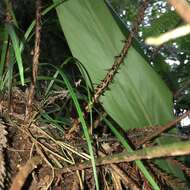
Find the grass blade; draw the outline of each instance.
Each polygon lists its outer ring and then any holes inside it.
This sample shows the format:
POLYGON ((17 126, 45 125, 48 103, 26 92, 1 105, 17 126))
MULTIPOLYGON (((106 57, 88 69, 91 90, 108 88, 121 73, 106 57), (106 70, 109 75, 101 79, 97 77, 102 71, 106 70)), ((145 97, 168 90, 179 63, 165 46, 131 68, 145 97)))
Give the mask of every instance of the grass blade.
POLYGON ((94 177, 97 190, 99 190, 98 177, 97 178, 96 167, 95 160, 93 152, 93 150, 90 137, 88 132, 88 128, 86 124, 85 120, 83 116, 83 113, 77 98, 76 94, 75 94, 73 89, 64 72, 59 68, 51 64, 48 64, 57 70, 61 76, 65 83, 68 89, 72 99, 75 105, 79 118, 81 124, 83 129, 84 135, 86 139, 89 151, 91 157, 91 161, 93 170, 94 177))
MULTIPOLYGON (((127 150, 129 152, 133 152, 133 150, 127 142, 125 138, 121 135, 111 123, 110 121, 105 118, 103 118, 104 121, 114 134, 122 144, 127 150)), ((138 160, 134 162, 136 163, 136 164, 141 171, 149 182, 154 189, 155 190, 160 190, 159 186, 157 184, 153 178, 144 165, 142 161, 138 160)))
POLYGON ((6 28, 10 36, 12 43, 15 55, 16 61, 18 66, 19 72, 21 83, 24 87, 24 72, 22 59, 21 52, 19 46, 19 41, 13 26, 10 24, 6 24, 6 28))

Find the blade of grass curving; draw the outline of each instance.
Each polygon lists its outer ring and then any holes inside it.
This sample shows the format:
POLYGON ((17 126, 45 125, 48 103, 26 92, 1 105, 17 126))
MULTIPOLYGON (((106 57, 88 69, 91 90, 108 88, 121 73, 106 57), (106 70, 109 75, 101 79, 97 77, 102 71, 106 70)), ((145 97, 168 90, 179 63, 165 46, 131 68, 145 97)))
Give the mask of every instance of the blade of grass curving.
POLYGON ((10 96, 11 93, 13 79, 13 69, 15 61, 14 56, 14 52, 13 47, 10 47, 10 54, 9 52, 10 60, 9 58, 10 61, 8 65, 8 82, 7 86, 8 84, 8 90, 10 96))
MULTIPOLYGON (((75 59, 76 62, 75 63, 78 68, 79 69, 81 74, 82 74, 82 76, 85 81, 86 88, 85 88, 87 92, 88 101, 88 105, 91 105, 92 100, 92 96, 90 92, 90 88, 93 89, 93 85, 89 74, 87 70, 81 62, 75 59)), ((90 123, 91 128, 92 130, 93 118, 92 109, 93 108, 89 107, 90 123)))
POLYGON ((8 46, 8 33, 5 29, 4 31, 3 40, 2 39, 3 43, 1 54, 0 67, 0 90, 4 89, 3 88, 3 75, 4 67, 6 59, 6 54, 8 46))
MULTIPOLYGON (((92 99, 92 97, 90 91, 90 86, 93 89, 92 81, 91 80, 88 72, 84 66, 83 64, 78 61, 77 60, 76 64, 80 71, 85 81, 86 89, 87 89, 88 99, 88 105, 91 105, 92 99)), ((93 120, 92 107, 90 106, 89 108, 90 122, 91 133, 92 133, 93 125, 93 120)))
POLYGON ((22 59, 21 52, 19 46, 19 41, 13 26, 11 25, 13 24, 7 24, 5 25, 8 32, 10 36, 12 43, 15 55, 16 61, 18 66, 19 72, 21 83, 24 87, 24 72, 22 59))
POLYGON ((79 118, 80 121, 83 129, 84 135, 86 139, 89 151, 91 158, 92 165, 93 171, 96 187, 99 190, 98 177, 97 178, 96 167, 95 160, 93 152, 93 150, 90 137, 89 135, 87 126, 85 120, 83 116, 83 112, 82 111, 76 95, 74 92, 74 91, 64 72, 59 68, 54 65, 50 64, 47 65, 49 65, 56 69, 59 73, 63 79, 70 93, 72 99, 75 105, 79 118))
MULTIPOLYGON (((90 77, 88 72, 84 66, 83 64, 78 61, 76 61, 76 64, 80 71, 85 81, 87 91, 88 97, 88 105, 90 105, 91 105, 92 99, 92 97, 90 91, 90 86, 92 90, 93 89, 93 85, 90 77)), ((89 108, 90 122, 91 132, 92 134, 93 124, 93 120, 92 107, 90 106, 89 108)))
MULTIPOLYGON (((51 80, 45 92, 45 98, 47 96, 50 90, 53 85, 55 80, 51 80)), ((60 68, 61 68, 68 63, 73 59, 73 57, 69 57, 61 64, 60 68)), ((59 73, 59 71, 56 71, 54 75, 53 74, 53 78, 57 78, 57 77, 59 73)))
POLYGON ((82 75, 85 80, 87 88, 90 89, 90 88, 93 89, 93 84, 89 74, 86 68, 85 67, 80 61, 76 60, 76 59, 75 57, 76 63, 74 64, 76 64, 80 71, 82 75))
MULTIPOLYGON (((85 81, 86 88, 85 88, 87 91, 88 97, 87 95, 88 99, 88 105, 90 105, 91 105, 92 99, 92 97, 90 92, 90 88, 93 89, 93 85, 90 77, 88 72, 84 66, 81 62, 75 59, 76 62, 75 63, 78 68, 79 69, 81 74, 82 74, 82 76, 85 81)), ((89 108, 90 122, 90 126, 92 131, 93 120, 93 117, 92 110, 91 106, 89 108)))
MULTIPOLYGON (((65 85, 65 84, 62 80, 54 78, 55 77, 43 76, 39 76, 38 75, 37 80, 48 80, 52 81, 53 80, 58 83, 63 84, 64 87, 65 85)), ((42 66, 41 64, 40 66, 42 66)))
MULTIPOLYGON (((114 134, 122 144, 127 150, 129 152, 133 152, 133 150, 127 142, 126 140, 117 130, 112 124, 109 120, 104 117, 103 118, 104 121, 114 134)), ((145 177, 151 185, 152 186, 154 190, 160 190, 159 186, 157 184, 153 178, 144 165, 142 161, 138 160, 135 161, 135 162, 138 167, 144 175, 145 177)))

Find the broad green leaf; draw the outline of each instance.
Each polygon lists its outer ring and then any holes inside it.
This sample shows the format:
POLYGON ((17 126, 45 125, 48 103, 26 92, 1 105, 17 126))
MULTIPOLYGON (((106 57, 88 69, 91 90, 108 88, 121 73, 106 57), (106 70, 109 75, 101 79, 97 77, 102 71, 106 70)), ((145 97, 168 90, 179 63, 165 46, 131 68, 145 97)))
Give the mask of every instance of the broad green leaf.
MULTIPOLYGON (((105 109, 124 130, 140 127, 158 124, 164 124, 173 118, 172 111, 172 96, 168 89, 160 78, 152 69, 141 55, 132 47, 131 47, 123 65, 119 71, 110 87, 110 91, 107 91, 101 99, 105 109)), ((59 19, 73 55, 83 63, 87 70, 94 84, 99 84, 104 77, 107 71, 112 65, 114 61, 114 56, 118 55, 123 45, 121 41, 125 38, 116 24, 110 13, 105 5, 102 1, 84 0, 79 0, 76 2, 71 0, 64 3, 57 8, 59 19)))
MULTIPOLYGON (((133 150, 129 144, 127 143, 125 139, 116 129, 106 118, 103 118, 104 121, 109 127, 117 138, 121 140, 120 141, 125 148, 126 148, 128 152, 133 152, 133 150)), ((136 164, 144 175, 145 175, 147 179, 155 190, 158 189, 160 189, 153 178, 152 177, 149 173, 146 168, 143 164, 141 160, 136 160, 135 162, 136 164)))
MULTIPOLYGON (((114 80, 110 86, 110 90, 105 92, 105 96, 102 96, 100 100, 108 114, 126 131, 132 128, 137 128, 159 124, 164 124, 173 119, 173 106, 171 93, 165 84, 149 65, 143 56, 133 47, 131 47, 125 60, 114 80)), ((125 37, 116 23, 108 9, 103 1, 85 0, 69 0, 56 8, 62 28, 73 55, 85 66, 94 84, 99 84, 107 72, 114 62, 114 56, 118 55, 121 50, 123 45, 122 41, 125 37)), ((164 162, 164 168, 168 168, 168 171, 183 178, 182 173, 164 162)), ((54 0, 55 3, 58 0, 54 0)))

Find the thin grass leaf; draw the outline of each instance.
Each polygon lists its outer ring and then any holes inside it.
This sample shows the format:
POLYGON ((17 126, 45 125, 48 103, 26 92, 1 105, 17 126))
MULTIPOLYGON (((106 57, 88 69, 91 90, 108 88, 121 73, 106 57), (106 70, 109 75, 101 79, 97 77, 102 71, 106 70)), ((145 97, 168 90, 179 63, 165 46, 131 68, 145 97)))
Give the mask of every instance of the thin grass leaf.
MULTIPOLYGON (((45 94, 45 98, 47 96, 55 81, 56 80, 51 80, 47 88, 45 94)), ((69 57, 61 64, 60 68, 61 68, 68 63, 73 59, 73 57, 69 57)), ((57 78, 57 77, 59 73, 59 71, 56 71, 54 75, 53 74, 53 78, 57 78)))
POLYGON ((1 55, 0 66, 0 90, 4 89, 3 88, 3 75, 4 67, 6 60, 6 54, 8 46, 8 34, 6 30, 4 30, 3 37, 3 43, 1 55))
POLYGON ((10 59, 9 58, 10 62, 8 64, 8 85, 7 83, 8 87, 9 94, 10 96, 12 88, 13 76, 13 69, 15 61, 14 56, 14 52, 13 47, 10 47, 10 55, 9 53, 10 59))
POLYGON ((89 151, 91 158, 92 165, 94 177, 97 190, 99 190, 98 177, 97 178, 96 167, 95 160, 93 152, 93 150, 90 137, 88 132, 88 128, 85 121, 81 108, 76 95, 70 83, 67 78, 67 77, 61 69, 51 64, 47 64, 49 65, 56 69, 59 73, 64 81, 68 89, 72 99, 75 105, 79 118, 81 124, 83 129, 84 135, 86 139, 89 151))
POLYGON ((64 132, 64 129, 58 124, 57 120, 55 120, 46 113, 47 112, 43 112, 41 113, 40 113, 43 118, 44 118, 44 122, 49 123, 53 123, 53 125, 56 125, 54 126, 62 132, 64 132))
POLYGON ((19 72, 21 83, 24 87, 24 72, 22 59, 21 52, 19 48, 19 41, 13 26, 10 24, 6 24, 6 28, 10 36, 12 43, 15 55, 16 61, 18 66, 19 72))

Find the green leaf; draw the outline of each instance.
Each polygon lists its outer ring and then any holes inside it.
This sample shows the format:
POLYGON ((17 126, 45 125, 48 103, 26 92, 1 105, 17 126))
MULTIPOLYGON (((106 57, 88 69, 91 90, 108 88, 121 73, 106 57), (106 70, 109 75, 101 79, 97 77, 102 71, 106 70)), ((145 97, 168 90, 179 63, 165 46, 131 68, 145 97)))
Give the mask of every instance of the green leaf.
MULTIPOLYGON (((173 119, 173 110, 172 95, 168 88, 155 71, 151 67, 142 55, 133 47, 131 47, 124 62, 110 87, 110 91, 108 91, 100 99, 105 109, 114 120, 126 131, 132 128, 138 128, 160 124, 164 124, 173 119)), ((123 46, 122 40, 125 38, 103 1, 85 0, 70 0, 56 8, 60 22, 62 28, 71 50, 73 54, 86 68, 94 84, 99 84, 106 74, 108 69, 110 68, 114 62, 114 57, 119 54, 123 46)), ((166 168, 183 179, 183 175, 180 171, 164 162, 163 168, 166 168)), ((165 138, 162 142, 170 142, 173 140, 165 138)))
POLYGON ((96 171, 95 159, 94 157, 93 148, 91 143, 91 139, 89 134, 88 132, 88 128, 80 105, 76 95, 67 77, 63 71, 59 68, 51 64, 48 64, 57 70, 62 78, 69 91, 69 93, 74 103, 76 110, 78 114, 79 120, 82 126, 85 138, 86 138, 87 143, 89 152, 91 157, 91 161, 93 170, 94 177, 97 190, 99 190, 98 177, 96 171))
MULTIPOLYGON (((145 126, 160 124, 164 124, 173 118, 172 111, 172 98, 171 94, 166 86, 160 78, 152 69, 141 55, 131 46, 124 63, 115 78, 114 83, 110 86, 111 90, 106 92, 104 97, 100 98, 106 110, 119 125, 125 130, 132 128, 139 128, 145 126)), ((75 57, 81 61, 88 71, 88 72, 94 84, 99 84, 104 77, 107 71, 112 65, 114 61, 114 56, 118 55, 123 45, 121 41, 125 38, 116 24, 110 13, 105 5, 102 1, 84 0, 79 0, 75 2, 71 0, 57 7, 58 14, 62 28, 66 37, 72 52, 75 57)))
POLYGON ((6 24, 6 28, 10 36, 12 43, 15 55, 15 56, 17 63, 19 71, 20 78, 22 86, 23 84, 24 86, 24 71, 22 59, 21 52, 19 48, 19 40, 17 36, 13 26, 10 24, 6 24))
POLYGON ((3 82, 4 84, 3 76, 4 68, 6 60, 6 54, 8 46, 8 34, 6 30, 3 30, 2 35, 2 40, 3 38, 2 42, 3 41, 1 53, 0 68, 0 90, 3 90, 3 85, 4 87, 3 82))

